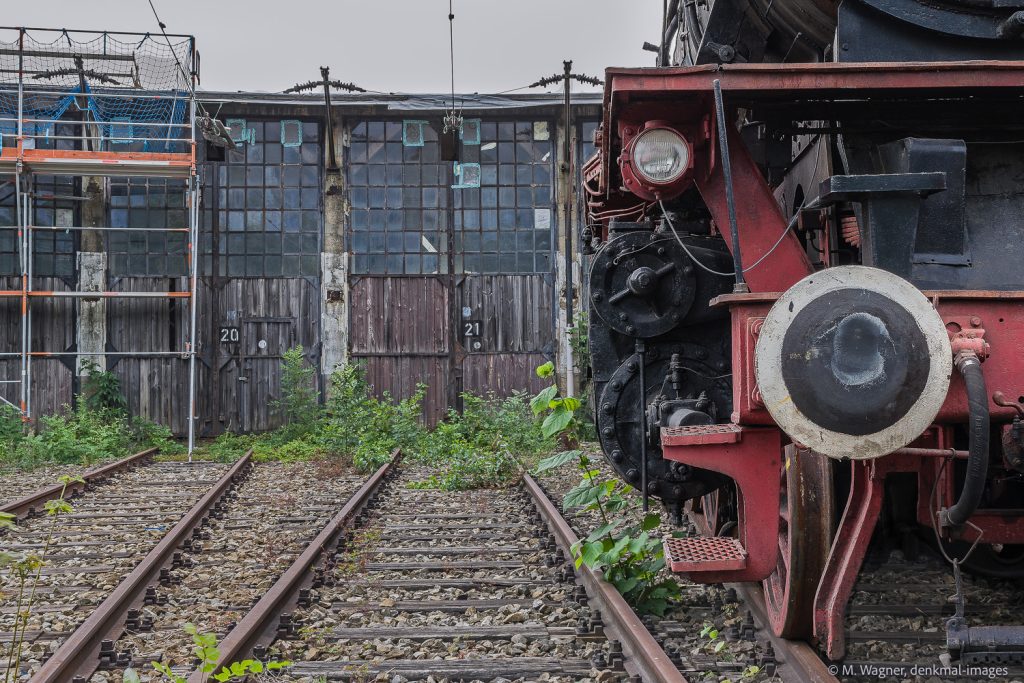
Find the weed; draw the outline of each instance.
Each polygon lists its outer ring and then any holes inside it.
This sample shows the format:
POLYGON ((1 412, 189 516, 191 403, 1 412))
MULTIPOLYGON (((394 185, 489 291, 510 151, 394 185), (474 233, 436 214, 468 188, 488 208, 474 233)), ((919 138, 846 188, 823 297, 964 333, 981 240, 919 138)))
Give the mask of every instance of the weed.
MULTIPOLYGON (((633 490, 616 478, 603 478, 582 450, 566 450, 543 460, 535 467, 538 474, 575 463, 582 475, 580 483, 566 494, 562 505, 567 509, 575 508, 597 512, 602 523, 587 537, 574 545, 573 551, 577 568, 583 564, 603 571, 605 579, 614 585, 627 601, 640 612, 663 615, 671 599, 679 597, 680 588, 673 579, 660 577, 665 564, 661 540, 650 534, 662 523, 658 513, 644 513, 639 510, 634 496, 627 495, 633 490)), ((530 403, 535 414, 546 414, 541 428, 545 436, 564 435, 569 443, 578 441, 582 427, 575 414, 581 403, 573 397, 560 397, 557 386, 552 385, 538 393, 530 403)), ((536 369, 540 377, 551 377, 554 369, 550 362, 536 369)))
MULTIPOLYGON (((212 673, 212 678, 220 683, 236 680, 242 680, 251 674, 257 677, 265 672, 279 672, 293 663, 289 661, 270 660, 265 662, 257 659, 248 659, 234 662, 225 665, 215 673, 220 654, 215 634, 200 632, 194 624, 186 623, 183 628, 186 633, 190 635, 193 643, 192 654, 199 662, 199 668, 204 680, 212 673)), ((156 673, 172 683, 187 683, 187 678, 175 674, 170 665, 161 662, 153 661, 151 665, 156 673)), ((123 673, 123 683, 140 683, 140 678, 137 672, 130 668, 123 673)))
POLYGON ((309 431, 316 423, 320 415, 319 393, 315 387, 316 368, 306 365, 303 346, 299 345, 285 351, 283 358, 281 372, 281 399, 272 401, 271 407, 281 412, 285 422, 284 431, 292 434, 296 437, 309 431))
POLYGON ((156 447, 166 454, 174 454, 184 450, 173 438, 169 429, 128 413, 118 378, 113 373, 100 371, 93 361, 85 361, 82 366, 89 374, 84 378, 83 389, 74 408, 66 407, 64 413, 40 418, 37 433, 25 434, 17 411, 5 405, 0 411, 0 460, 22 466, 31 466, 46 462, 76 463, 88 466, 100 460, 125 455, 140 450, 156 447))
MULTIPOLYGON (((45 502, 44 509, 48 521, 44 543, 39 553, 29 552, 22 553, 0 552, 0 569, 7 568, 17 581, 17 593, 14 624, 10 639, 11 647, 9 651, 4 683, 18 679, 27 630, 32 613, 41 574, 60 517, 73 511, 73 507, 65 498, 68 486, 75 482, 85 483, 80 477, 66 475, 59 478, 62 488, 58 497, 45 502)), ((14 529, 15 524, 15 516, 5 513, 0 513, 0 528, 14 529)))
POLYGON ((0 459, 8 460, 14 457, 25 438, 24 427, 20 412, 10 404, 0 403, 0 459))
POLYGON ((280 429, 261 435, 238 436, 226 434, 201 449, 203 456, 221 460, 231 459, 251 447, 257 459, 290 460, 327 459, 335 470, 349 465, 361 473, 375 470, 388 461, 391 452, 400 447, 407 459, 433 467, 436 473, 418 486, 454 490, 507 484, 517 479, 524 468, 518 463, 524 459, 533 461, 552 450, 555 441, 545 437, 522 395, 501 399, 463 394, 463 412, 452 411, 431 431, 423 426, 422 403, 427 386, 419 385, 413 395, 396 403, 387 394, 380 398, 374 396, 361 365, 343 365, 332 374, 324 411, 316 407, 316 393, 311 389, 312 369, 305 367, 300 349, 287 352, 282 377, 282 410, 293 416, 292 421, 280 429))
POLYGON ((123 412, 127 410, 127 402, 121 391, 120 379, 112 372, 101 370, 94 360, 86 359, 81 362, 81 367, 83 379, 83 391, 79 398, 90 411, 99 412, 123 412))

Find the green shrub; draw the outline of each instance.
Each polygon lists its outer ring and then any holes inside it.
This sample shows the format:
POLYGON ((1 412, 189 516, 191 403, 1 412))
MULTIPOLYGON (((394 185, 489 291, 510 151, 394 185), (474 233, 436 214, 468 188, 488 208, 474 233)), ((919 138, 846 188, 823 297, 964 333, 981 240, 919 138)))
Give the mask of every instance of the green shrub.
POLYGON ((436 488, 444 490, 457 490, 506 485, 518 480, 523 468, 522 461, 534 462, 538 456, 551 452, 555 441, 544 437, 539 421, 533 416, 524 397, 518 394, 504 399, 478 397, 471 394, 463 394, 463 413, 451 411, 446 420, 422 438, 417 449, 410 457, 435 468, 437 472, 416 485, 421 488, 436 488))
POLYGON ((25 437, 23 424, 20 411, 12 406, 5 403, 0 403, 0 458, 7 459, 13 457, 25 437))
POLYGON ((272 402, 270 407, 281 412, 285 423, 282 432, 295 438, 309 431, 316 424, 320 417, 319 393, 315 387, 317 369, 306 364, 303 347, 299 345, 286 351, 283 356, 281 382, 281 399, 272 402))
POLYGON ((112 411, 117 412, 127 412, 127 402, 121 390, 120 380, 114 373, 107 371, 101 371, 97 363, 89 358, 81 362, 83 381, 83 390, 79 398, 79 402, 84 404, 88 410, 96 412, 112 411))
POLYGON ((6 462, 22 466, 31 466, 47 462, 83 464, 87 466, 104 459, 127 456, 131 453, 155 447, 165 454, 181 452, 183 447, 174 440, 169 429, 128 413, 118 378, 113 373, 101 371, 91 360, 82 365, 89 374, 83 381, 83 391, 78 397, 76 408, 65 407, 65 413, 41 417, 34 434, 23 435, 19 413, 8 406, 0 412, 0 454, 6 462))

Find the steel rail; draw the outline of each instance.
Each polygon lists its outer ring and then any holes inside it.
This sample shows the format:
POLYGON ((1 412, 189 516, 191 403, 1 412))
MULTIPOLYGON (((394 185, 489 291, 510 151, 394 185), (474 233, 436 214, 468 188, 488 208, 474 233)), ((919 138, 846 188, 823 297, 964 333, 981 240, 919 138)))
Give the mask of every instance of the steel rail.
MULTIPOLYGON (((226 665, 244 658, 250 654, 257 644, 269 645, 274 640, 280 615, 296 605, 299 590, 312 580, 311 570, 320 557, 334 544, 345 528, 351 525, 360 511, 367 504, 401 459, 400 449, 395 449, 389 461, 382 466, 352 495, 341 509, 310 543, 292 564, 218 645, 220 653, 214 672, 226 665)), ((197 670, 188 677, 189 683, 204 683, 210 674, 197 670)))
POLYGON ((829 671, 829 667, 809 644, 803 641, 790 640, 776 636, 772 631, 769 623, 763 589, 759 584, 731 584, 734 588, 768 638, 774 649, 779 668, 785 667, 790 675, 784 679, 789 683, 838 683, 839 679, 829 671))
MULTIPOLYGON (((604 621, 606 636, 621 643, 626 658, 625 663, 628 673, 640 675, 646 683, 686 683, 686 680, 671 661, 669 656, 646 628, 640 619, 617 590, 597 573, 582 564, 576 571, 581 579, 591 601, 597 605, 604 621)), ((545 520, 556 540, 568 557, 572 556, 571 547, 580 540, 554 504, 531 476, 524 473, 524 488, 533 500, 538 511, 545 520)))
POLYGON ((124 632, 127 612, 143 603, 147 588, 157 583, 161 570, 170 565, 174 554, 191 533, 205 521, 207 514, 251 464, 252 451, 248 450, 177 523, 115 589, 61 645, 32 678, 33 683, 66 683, 78 677, 88 681, 100 664, 99 653, 104 640, 116 641, 124 632))
POLYGON ((103 466, 82 475, 83 482, 70 482, 66 487, 62 484, 58 483, 36 491, 24 497, 0 505, 0 511, 20 517, 29 513, 38 508, 47 501, 58 498, 63 491, 65 496, 84 490, 90 486, 103 481, 110 476, 121 471, 129 469, 150 459, 156 452, 157 448, 151 448, 103 466))

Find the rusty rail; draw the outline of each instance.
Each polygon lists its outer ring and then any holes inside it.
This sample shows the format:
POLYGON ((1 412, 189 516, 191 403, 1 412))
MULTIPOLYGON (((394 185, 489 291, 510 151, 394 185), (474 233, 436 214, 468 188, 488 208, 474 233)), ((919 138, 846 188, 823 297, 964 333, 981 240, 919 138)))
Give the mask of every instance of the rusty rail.
MULTIPOLYGON (((591 600, 596 603, 605 622, 605 632, 608 637, 620 643, 626 656, 626 666, 629 673, 639 675, 647 683, 687 683, 685 679, 671 661, 669 656, 649 632, 640 619, 616 589, 598 574, 584 564, 577 571, 591 600)), ((524 473, 524 487, 533 500, 539 513, 546 521, 553 535, 568 557, 572 557, 571 548, 579 539, 557 508, 532 477, 524 473)))
MULTIPOLYGON (((220 655, 214 671, 218 671, 223 666, 247 657, 258 644, 268 645, 274 640, 280 615, 295 606, 299 590, 312 580, 310 571, 325 551, 332 547, 346 527, 350 525, 360 511, 370 500, 401 458, 400 449, 395 449, 389 462, 380 467, 359 489, 274 584, 218 645, 220 655)), ((197 670, 188 677, 189 683, 203 683, 209 675, 197 670)))
POLYGON ((56 484, 36 491, 22 498, 0 505, 0 511, 21 517, 30 513, 46 501, 58 498, 63 490, 66 496, 83 490, 90 486, 100 482, 117 472, 131 468, 151 458, 156 452, 157 448, 151 448, 108 464, 82 475, 85 482, 70 482, 65 491, 63 484, 56 484))
POLYGON ((124 631, 127 612, 143 603, 146 590, 157 582, 161 570, 172 562, 174 553, 191 532, 200 526, 207 514, 251 463, 251 449, 232 466, 224 476, 195 504, 81 625, 70 636, 32 678, 34 683, 66 683, 78 677, 88 681, 100 664, 99 653, 103 640, 116 641, 124 631))
POLYGON ((731 584, 751 612, 756 622, 761 625, 773 647, 780 667, 786 667, 789 674, 784 680, 794 683, 838 683, 837 677, 830 671, 828 666, 807 642, 790 640, 775 636, 769 624, 763 590, 759 584, 731 584))

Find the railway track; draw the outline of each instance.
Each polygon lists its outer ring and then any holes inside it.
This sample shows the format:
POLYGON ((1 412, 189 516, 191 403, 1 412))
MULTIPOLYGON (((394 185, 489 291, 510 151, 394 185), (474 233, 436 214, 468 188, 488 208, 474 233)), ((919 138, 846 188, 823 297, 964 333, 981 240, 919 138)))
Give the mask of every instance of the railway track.
MULTIPOLYGON (((714 678, 817 683, 879 679, 850 673, 887 662, 934 664, 944 645, 943 623, 951 612, 952 577, 940 561, 928 555, 911 563, 897 554, 865 568, 847 615, 849 652, 836 678, 810 646, 774 638, 766 627, 763 594, 749 586, 685 586, 682 601, 664 618, 638 618, 612 588, 584 567, 576 570, 568 558, 577 534, 539 484, 526 476, 521 489, 445 492, 412 488, 427 473, 398 464, 398 455, 368 479, 318 471, 309 465, 252 464, 247 455, 233 465, 154 463, 146 452, 96 470, 74 493, 75 512, 61 520, 43 575, 20 674, 38 681, 118 682, 129 664, 145 675, 152 659, 170 664, 176 673, 199 682, 184 622, 220 638, 221 665, 250 657, 293 660, 284 679, 490 680, 496 679, 693 681, 714 678), (695 637, 706 623, 719 623, 726 648, 720 653, 695 637)), ((48 520, 34 511, 60 492, 52 488, 3 505, 21 516, 20 530, 8 538, 16 549, 29 550, 42 544, 48 520)), ((968 614, 990 614, 1006 585, 969 579, 968 614)), ((0 647, 9 647, 14 610, 9 597, 0 603, 0 647)), ((1020 601, 1000 606, 1010 624, 1021 607, 1020 601)), ((583 532, 585 519, 571 519, 583 532)))
MULTIPOLYGON (((895 665, 923 669, 938 668, 933 675, 923 675, 918 679, 938 681, 992 680, 991 671, 998 668, 1006 670, 996 677, 1007 680, 1024 680, 1024 666, 978 653, 965 661, 944 663, 940 659, 946 652, 946 621, 954 615, 955 580, 951 567, 932 548, 923 548, 910 559, 898 550, 870 557, 856 583, 846 617, 847 656, 838 664, 845 681, 879 680, 871 673, 878 667, 895 665), (940 669, 946 665, 954 671, 945 676, 940 669)), ((1024 607, 1024 593, 1016 581, 987 578, 965 573, 963 579, 966 604, 965 615, 969 625, 1017 625, 1024 607)))
MULTIPOLYGON (((808 644, 779 638, 772 633, 767 620, 764 597, 758 585, 709 585, 693 584, 682 581, 682 597, 663 617, 645 616, 642 625, 668 655, 673 668, 689 681, 713 680, 754 681, 780 680, 789 683, 834 683, 838 680, 829 670, 827 665, 808 644), (712 625, 719 634, 716 638, 700 634, 712 625), (757 673, 751 673, 751 667, 757 667, 757 673)), ((567 524, 580 535, 588 533, 598 522, 587 513, 567 512, 567 524)), ((547 496, 557 505, 572 482, 548 478, 543 483, 547 496)))
MULTIPOLYGON (((680 682, 684 680, 617 594, 584 570, 578 585, 568 560, 568 544, 575 538, 549 501, 527 480, 522 490, 488 490, 456 493, 408 488, 426 472, 387 464, 370 479, 221 642, 221 665, 251 655, 284 658, 294 662, 283 678, 372 679, 383 674, 389 680, 460 679, 640 680, 680 682)), ((203 675, 193 670, 189 681, 200 681, 203 675)))
MULTIPOLYGON (((99 605, 131 578, 144 560, 166 541, 184 515, 188 515, 213 488, 229 486, 232 467, 215 463, 153 463, 147 451, 91 472, 84 483, 69 484, 69 496, 74 497, 74 512, 56 519, 38 513, 47 500, 60 496, 60 486, 51 487, 3 505, 3 510, 18 515, 18 529, 5 535, 5 550, 46 553, 24 639, 19 677, 38 673, 45 659, 97 614, 99 605)), ((9 568, 0 574, 0 653, 6 655, 13 646, 13 631, 21 592, 17 575, 9 568)), ((0 665, 6 667, 9 658, 3 656, 0 665)))

